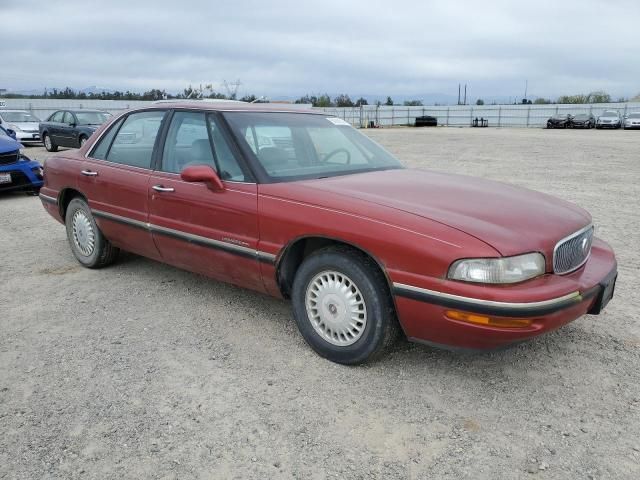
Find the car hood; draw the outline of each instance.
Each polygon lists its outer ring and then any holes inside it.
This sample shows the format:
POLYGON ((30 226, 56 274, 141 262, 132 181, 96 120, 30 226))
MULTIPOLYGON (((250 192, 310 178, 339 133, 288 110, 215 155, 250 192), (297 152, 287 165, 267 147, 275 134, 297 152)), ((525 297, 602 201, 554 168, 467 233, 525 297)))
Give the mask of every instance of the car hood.
POLYGON ((349 197, 412 214, 444 224, 473 236, 490 245, 503 255, 507 256, 532 251, 542 251, 549 256, 559 240, 587 225, 591 222, 590 214, 576 205, 545 194, 495 181, 474 177, 409 169, 400 169, 298 182, 303 188, 318 190, 328 195, 349 197))
POLYGON ((22 144, 10 138, 3 135, 0 138, 0 154, 11 152, 18 150, 22 148, 22 144))
POLYGON ((617 116, 600 116, 599 119, 604 120, 604 119, 609 120, 619 120, 619 117, 617 116))
POLYGON ((9 124, 17 127, 18 129, 23 130, 38 130, 39 126, 39 122, 13 122, 9 124))

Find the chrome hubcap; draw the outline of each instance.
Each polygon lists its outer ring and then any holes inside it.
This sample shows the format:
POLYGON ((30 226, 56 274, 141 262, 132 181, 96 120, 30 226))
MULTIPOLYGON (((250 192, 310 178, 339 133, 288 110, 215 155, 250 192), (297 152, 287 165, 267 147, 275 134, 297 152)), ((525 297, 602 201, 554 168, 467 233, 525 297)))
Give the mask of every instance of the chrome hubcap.
POLYGON ((356 284, 344 274, 334 271, 324 271, 315 276, 309 284, 306 293, 306 308, 308 317, 315 331, 326 341, 337 346, 348 346, 356 342, 364 332, 367 320, 366 306, 362 295, 356 284))
POLYGON ((89 256, 93 253, 95 245, 95 233, 91 221, 83 210, 77 210, 72 217, 72 233, 74 244, 83 256, 89 256))
POLYGON ((49 150, 51 147, 51 141, 48 135, 44 138, 45 145, 49 150))

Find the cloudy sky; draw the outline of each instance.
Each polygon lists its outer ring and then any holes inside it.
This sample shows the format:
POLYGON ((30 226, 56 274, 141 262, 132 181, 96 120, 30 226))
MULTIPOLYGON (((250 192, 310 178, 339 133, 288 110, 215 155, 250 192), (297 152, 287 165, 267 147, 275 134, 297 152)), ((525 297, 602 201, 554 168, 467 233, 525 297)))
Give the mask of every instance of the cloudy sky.
POLYGON ((484 0, 362 1, 196 0, 182 1, 134 0, 72 1, 0 0, 1 40, 6 67, 0 68, 0 88, 21 90, 68 86, 75 88, 94 86, 141 91, 155 87, 177 92, 189 84, 212 83, 222 91, 222 80, 242 80, 240 92, 279 97, 322 92, 379 95, 457 94, 458 82, 468 83, 470 97, 522 95, 527 79, 530 95, 553 96, 603 89, 615 96, 630 96, 640 93, 640 0, 558 0, 514 1, 484 0))

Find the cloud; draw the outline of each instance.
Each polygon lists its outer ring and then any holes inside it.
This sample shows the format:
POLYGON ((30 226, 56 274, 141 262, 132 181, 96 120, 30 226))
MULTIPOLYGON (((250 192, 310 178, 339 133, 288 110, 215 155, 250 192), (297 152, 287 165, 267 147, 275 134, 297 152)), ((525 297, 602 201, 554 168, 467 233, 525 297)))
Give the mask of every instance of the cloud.
POLYGON ((346 1, 326 0, 321 2, 265 1, 208 1, 172 2, 111 0, 107 2, 40 2, 24 0, 0 6, 5 42, 12 69, 2 68, 0 87, 15 89, 70 86, 77 88, 94 85, 137 90, 153 88, 180 90, 190 83, 213 83, 221 89, 222 80, 242 79, 242 91, 273 96, 292 96, 310 92, 347 92, 353 94, 385 94, 456 93, 458 82, 467 83, 473 95, 519 95, 528 79, 530 93, 547 96, 604 89, 615 95, 637 94, 640 64, 637 60, 636 31, 640 16, 640 1, 575 0, 526 2, 502 1, 346 1))

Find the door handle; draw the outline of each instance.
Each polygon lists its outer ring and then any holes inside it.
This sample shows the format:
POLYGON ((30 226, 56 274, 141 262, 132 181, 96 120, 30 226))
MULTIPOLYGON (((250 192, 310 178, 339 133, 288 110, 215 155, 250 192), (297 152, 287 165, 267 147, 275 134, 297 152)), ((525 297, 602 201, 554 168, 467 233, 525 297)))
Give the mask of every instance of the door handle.
POLYGON ((93 171, 89 170, 82 170, 81 173, 86 176, 98 176, 98 172, 93 171))
POLYGON ((174 192, 175 190, 174 188, 170 187, 165 187, 161 185, 155 185, 152 187, 155 191, 162 192, 174 192))

